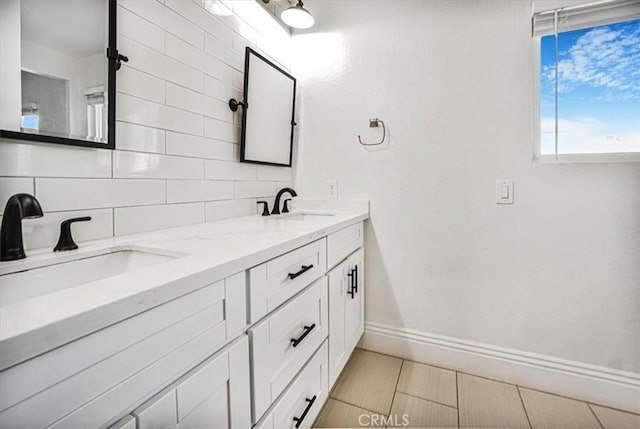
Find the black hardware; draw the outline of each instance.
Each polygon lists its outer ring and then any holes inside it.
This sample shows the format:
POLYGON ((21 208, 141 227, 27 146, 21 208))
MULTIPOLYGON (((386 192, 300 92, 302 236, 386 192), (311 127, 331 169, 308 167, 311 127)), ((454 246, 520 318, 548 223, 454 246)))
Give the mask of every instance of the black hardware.
POLYGON ((239 107, 243 107, 241 108, 246 109, 248 108, 248 103, 244 102, 240 102, 233 98, 231 98, 228 103, 229 107, 233 112, 237 111, 239 107))
POLYGON ((286 199, 283 204, 284 206, 282 212, 283 213, 289 213, 290 211, 289 206, 288 208, 288 203, 291 202, 291 199, 286 199))
POLYGON ((114 47, 113 49, 109 48, 107 50, 107 58, 114 60, 115 60, 115 69, 118 70, 122 67, 122 62, 128 62, 129 60, 127 56, 121 55, 114 47))
MULTIPOLYGON (((32 142, 59 144, 80 147, 84 147, 106 149, 115 149, 116 105, 116 75, 118 64, 118 59, 109 57, 109 51, 117 52, 117 0, 108 0, 108 41, 107 56, 108 60, 107 81, 107 141, 103 142, 92 140, 84 140, 75 136, 70 136, 50 135, 34 133, 26 131, 21 131, 0 129, 0 138, 32 142)), ((120 59, 120 62, 129 60, 125 57, 120 59)))
POLYGON ((355 298, 356 287, 354 285, 354 272, 352 268, 349 273, 346 275, 350 278, 350 282, 349 289, 347 292, 347 294, 351 296, 351 300, 355 298))
POLYGON ((316 324, 315 323, 310 326, 304 326, 304 331, 302 335, 296 339, 292 338, 291 341, 292 347, 297 347, 304 339, 316 326, 316 324))
POLYGON ((293 421, 296 422, 295 427, 296 429, 299 428, 309 411, 312 407, 316 399, 317 395, 315 395, 310 399, 306 398, 305 400, 308 404, 305 409, 303 413, 299 418, 297 417, 293 417, 293 421))
POLYGON ((357 265, 353 268, 354 276, 354 285, 353 289, 355 293, 358 293, 358 265, 357 265))
POLYGON ((288 193, 293 197, 297 197, 297 194, 295 190, 287 187, 280 190, 277 194, 275 200, 273 209, 271 213, 273 215, 277 215, 281 214, 280 209, 280 201, 282 197, 283 194, 288 193))
POLYGON ((265 57, 249 47, 246 47, 245 52, 244 81, 243 93, 244 95, 244 106, 242 118, 241 149, 240 160, 243 162, 267 165, 285 166, 292 167, 293 151, 293 145, 295 121, 295 110, 296 90, 297 84, 296 79, 280 67, 265 57), (289 142, 289 158, 288 163, 280 163, 250 159, 246 157, 246 143, 247 114, 249 98, 249 86, 250 66, 252 57, 257 58, 265 63, 291 80, 293 84, 292 109, 291 112, 291 130, 289 142))
POLYGON ((0 232, 0 261, 9 261, 22 259, 26 257, 23 244, 22 227, 22 219, 38 218, 44 216, 41 207, 37 199, 33 195, 22 193, 11 196, 8 200, 5 206, 0 232))
POLYGON ((258 201, 257 203, 258 205, 263 204, 263 209, 262 216, 270 216, 270 214, 267 201, 258 201))
POLYGON ((90 221, 92 218, 88 216, 84 217, 73 218, 65 220, 61 223, 59 240, 54 248, 54 252, 63 251, 74 250, 78 248, 77 244, 74 241, 71 232, 71 224, 77 222, 90 221))
POLYGON ((312 264, 308 265, 303 265, 299 271, 295 273, 289 273, 288 276, 290 280, 292 280, 303 274, 313 268, 315 266, 312 264))

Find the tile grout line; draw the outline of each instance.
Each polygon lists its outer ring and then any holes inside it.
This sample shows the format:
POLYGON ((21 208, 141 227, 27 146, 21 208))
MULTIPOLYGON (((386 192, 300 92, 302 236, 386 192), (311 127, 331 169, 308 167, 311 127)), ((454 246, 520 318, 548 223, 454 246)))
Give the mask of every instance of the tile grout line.
POLYGON ((332 396, 331 396, 327 398, 335 401, 340 402, 347 405, 373 413, 377 415, 382 415, 381 413, 363 407, 346 401, 342 399, 338 399, 332 396))
POLYGON ((587 406, 595 418, 596 420, 603 429, 605 428, 603 423, 602 423, 593 409, 590 403, 586 402, 587 406))
POLYGON ((460 425, 460 409, 459 392, 458 373, 458 371, 455 372, 456 382, 456 401, 457 421, 457 426, 459 429, 460 425))
POLYGON ((405 359, 402 359, 401 364, 400 370, 398 374, 398 375, 394 389, 393 397, 392 399, 387 417, 391 417, 391 411, 393 408, 393 404, 395 401, 395 399, 399 382, 400 376, 401 378, 402 370, 404 365, 405 359))
POLYGON ((429 399, 405 392, 397 390, 396 389, 396 393, 400 393, 407 396, 425 401, 431 403, 447 407, 448 408, 457 409, 457 407, 440 402, 429 399))
POLYGON ((533 428, 527 411, 526 406, 522 397, 520 389, 520 386, 516 385, 516 389, 518 393, 519 398, 523 407, 524 412, 528 422, 530 428, 533 428))

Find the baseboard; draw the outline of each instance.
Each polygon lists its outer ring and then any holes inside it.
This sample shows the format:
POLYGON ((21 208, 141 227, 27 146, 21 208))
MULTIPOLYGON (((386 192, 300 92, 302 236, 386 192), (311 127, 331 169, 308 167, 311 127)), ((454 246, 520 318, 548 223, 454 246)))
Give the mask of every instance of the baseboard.
POLYGON ((412 330, 371 323, 367 323, 360 346, 365 349, 460 371, 590 402, 633 412, 640 413, 640 374, 628 372, 537 354, 412 330))

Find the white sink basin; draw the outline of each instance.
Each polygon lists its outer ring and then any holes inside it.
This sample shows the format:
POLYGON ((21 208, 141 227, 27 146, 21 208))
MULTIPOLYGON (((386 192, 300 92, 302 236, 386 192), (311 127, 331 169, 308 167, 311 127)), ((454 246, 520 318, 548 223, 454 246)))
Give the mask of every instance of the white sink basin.
POLYGON ((150 251, 131 248, 127 249, 117 248, 74 255, 74 259, 68 260, 69 255, 64 255, 60 258, 42 261, 34 266, 30 261, 19 263, 8 273, 0 275, 0 306, 3 306, 73 287, 151 266, 175 259, 180 256, 171 256, 150 251))
POLYGON ((322 212, 292 212, 294 213, 289 213, 275 216, 269 219, 275 220, 300 221, 319 220, 324 219, 331 216, 336 216, 332 213, 322 212))

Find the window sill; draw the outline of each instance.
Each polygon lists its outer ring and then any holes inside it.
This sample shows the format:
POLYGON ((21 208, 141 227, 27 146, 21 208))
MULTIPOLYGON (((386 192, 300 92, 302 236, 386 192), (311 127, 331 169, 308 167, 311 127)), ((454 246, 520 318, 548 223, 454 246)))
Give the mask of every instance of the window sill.
POLYGON ((534 155, 533 162, 537 164, 564 164, 587 163, 640 163, 640 153, 635 152, 633 153, 614 153, 592 154, 561 154, 556 157, 555 155, 534 155))

